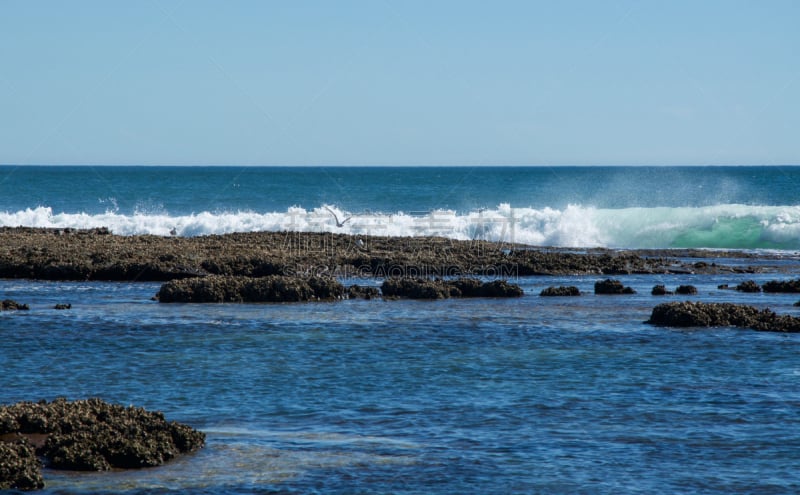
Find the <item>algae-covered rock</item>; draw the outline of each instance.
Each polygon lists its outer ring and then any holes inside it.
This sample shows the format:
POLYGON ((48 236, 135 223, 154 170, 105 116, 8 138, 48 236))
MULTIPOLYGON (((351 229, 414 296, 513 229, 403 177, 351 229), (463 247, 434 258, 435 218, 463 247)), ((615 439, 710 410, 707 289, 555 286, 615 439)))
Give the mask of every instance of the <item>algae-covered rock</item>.
POLYGON ((17 434, 26 438, 39 437, 39 445, 35 453, 44 457, 48 466, 57 469, 84 470, 107 470, 113 468, 136 468, 158 466, 182 453, 194 451, 204 445, 205 435, 187 426, 174 422, 168 422, 160 412, 149 412, 141 408, 109 404, 99 399, 92 399, 69 402, 65 399, 58 399, 52 402, 25 402, 0 407, 0 435, 17 434))
POLYGON ((580 296, 580 291, 578 287, 572 286, 552 286, 545 289, 540 292, 540 296, 547 297, 572 296, 580 296))
POLYGON ((19 303, 15 301, 8 299, 0 301, 0 311, 19 310, 28 310, 30 309, 28 305, 19 303))
POLYGON ((331 300, 345 297, 345 288, 333 278, 319 277, 299 277, 279 275, 272 275, 263 277, 213 276, 170 281, 162 286, 157 296, 158 300, 163 303, 176 302, 214 303, 229 302, 293 302, 317 300, 331 300))
POLYGON ((651 295, 659 296, 664 295, 669 295, 673 294, 673 292, 666 289, 667 288, 663 285, 656 285, 652 288, 651 293, 651 295))
POLYGON ((752 280, 748 280, 741 283, 736 286, 735 290, 742 292, 749 293, 758 293, 762 291, 761 286, 756 283, 756 282, 752 280))
POLYGON ((608 279, 596 282, 594 286, 595 294, 609 295, 624 294, 634 294, 637 292, 630 287, 624 286, 621 281, 613 279, 608 279))
POLYGON ((41 463, 37 457, 34 448, 23 439, 13 441, 6 441, 0 440, 0 490, 14 489, 26 491, 44 488, 44 483, 41 471, 41 463))
POLYGON ((361 299, 370 300, 376 298, 380 296, 380 290, 375 287, 366 287, 355 284, 347 288, 347 295, 349 299, 361 299))
POLYGON ((653 309, 648 324, 675 327, 723 327, 727 326, 745 328, 762 331, 794 333, 800 332, 800 318, 788 315, 778 315, 769 309, 760 310, 752 306, 728 303, 675 302, 658 305, 653 309))
POLYGON ((763 292, 774 293, 800 293, 800 279, 794 279, 796 280, 781 281, 775 280, 767 282, 762 286, 763 292))
POLYGON ((477 297, 519 297, 523 295, 523 291, 518 285, 510 283, 504 280, 498 280, 487 282, 482 282, 476 279, 462 278, 451 280, 416 278, 391 278, 384 281, 381 287, 381 291, 384 297, 391 298, 426 299, 466 298, 477 297))

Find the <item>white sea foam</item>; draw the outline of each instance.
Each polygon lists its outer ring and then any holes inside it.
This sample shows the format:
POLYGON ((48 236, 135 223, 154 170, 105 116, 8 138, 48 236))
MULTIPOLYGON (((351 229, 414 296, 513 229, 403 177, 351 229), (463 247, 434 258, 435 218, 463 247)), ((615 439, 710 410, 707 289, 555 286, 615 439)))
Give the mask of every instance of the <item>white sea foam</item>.
POLYGON ((185 215, 171 215, 165 212, 124 214, 114 211, 98 214, 54 212, 50 207, 43 206, 12 212, 0 212, 0 226, 19 226, 61 228, 83 228, 106 227, 119 236, 142 234, 192 236, 238 232, 274 231, 324 232, 387 236, 439 236, 461 240, 476 239, 546 246, 635 248, 702 247, 740 249, 800 249, 800 206, 757 206, 730 204, 703 207, 603 209, 574 205, 562 209, 546 208, 520 208, 502 203, 495 208, 461 213, 449 210, 386 213, 348 212, 329 204, 312 209, 292 207, 282 212, 263 213, 248 211, 214 213, 202 212, 185 215))

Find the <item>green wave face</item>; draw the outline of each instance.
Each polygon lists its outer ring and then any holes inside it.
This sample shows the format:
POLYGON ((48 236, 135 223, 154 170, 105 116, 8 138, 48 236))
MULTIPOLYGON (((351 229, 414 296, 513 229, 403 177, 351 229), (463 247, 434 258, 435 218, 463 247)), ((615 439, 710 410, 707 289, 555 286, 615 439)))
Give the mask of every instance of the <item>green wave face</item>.
POLYGON ((715 221, 709 229, 692 230, 684 232, 676 236, 671 246, 677 248, 701 248, 699 247, 726 249, 792 249, 797 242, 782 243, 764 238, 764 224, 753 218, 726 218, 715 221))

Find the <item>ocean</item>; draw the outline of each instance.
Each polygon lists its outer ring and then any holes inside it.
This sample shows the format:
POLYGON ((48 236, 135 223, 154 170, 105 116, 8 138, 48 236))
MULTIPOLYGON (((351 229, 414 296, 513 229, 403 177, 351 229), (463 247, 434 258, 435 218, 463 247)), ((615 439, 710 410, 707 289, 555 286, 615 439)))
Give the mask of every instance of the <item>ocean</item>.
MULTIPOLYGON (((617 276, 638 293, 630 296, 594 296, 593 285, 601 276, 512 277, 525 291, 523 298, 428 301, 347 300, 329 303, 269 304, 159 304, 151 299, 161 284, 0 280, 0 296, 29 304, 30 311, 0 312, 0 405, 26 400, 92 397, 159 410, 208 434, 203 450, 155 469, 98 473, 45 472, 46 494, 126 493, 130 494, 383 493, 403 494, 506 493, 605 494, 636 493, 776 494, 800 492, 800 336, 726 328, 668 329, 644 324, 656 303, 687 299, 750 304, 797 316, 796 294, 737 293, 717 286, 797 277, 795 273, 731 273, 718 275, 666 274, 617 276), (655 284, 697 286, 698 296, 653 297, 649 291, 655 284), (576 285, 582 297, 544 298, 538 292, 552 285, 576 285), (71 303, 71 310, 54 311, 57 303, 71 303)), ((76 228, 107 227, 114 233, 195 236, 241 231, 291 230, 402 236, 428 235, 573 248, 710 248, 708 262, 797 266, 800 255, 800 167, 490 167, 466 168, 18 167, 0 166, 0 226, 76 228), (746 251, 752 258, 716 260, 715 249, 746 251)), ((381 279, 350 279, 343 282, 379 286, 381 279)))
POLYGON ((81 228, 106 227, 121 235, 143 234, 192 236, 247 231, 309 231, 401 236, 440 235, 456 239, 482 239, 548 246, 633 248, 708 248, 800 250, 800 167, 413 167, 409 168, 317 167, 5 167, 0 167, 0 226, 73 227, 81 228))

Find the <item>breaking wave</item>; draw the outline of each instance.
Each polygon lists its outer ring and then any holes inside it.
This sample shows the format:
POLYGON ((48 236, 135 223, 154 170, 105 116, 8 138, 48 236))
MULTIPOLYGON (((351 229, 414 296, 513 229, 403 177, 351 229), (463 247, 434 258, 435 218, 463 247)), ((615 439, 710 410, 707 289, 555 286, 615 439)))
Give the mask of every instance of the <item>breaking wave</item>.
POLYGON ((461 213, 449 210, 386 213, 348 212, 329 204, 311 209, 292 207, 286 211, 261 213, 252 211, 224 212, 204 212, 174 216, 167 213, 136 213, 128 215, 110 211, 99 214, 77 213, 54 213, 50 207, 43 206, 12 212, 0 212, 0 226, 11 227, 84 228, 107 227, 115 234, 126 235, 142 234, 192 236, 259 231, 298 231, 390 236, 439 236, 462 240, 477 239, 545 246, 572 247, 645 248, 704 248, 800 250, 800 206, 756 206, 736 204, 696 207, 671 207, 606 209, 572 205, 562 209, 548 208, 519 208, 502 203, 495 208, 461 213))

